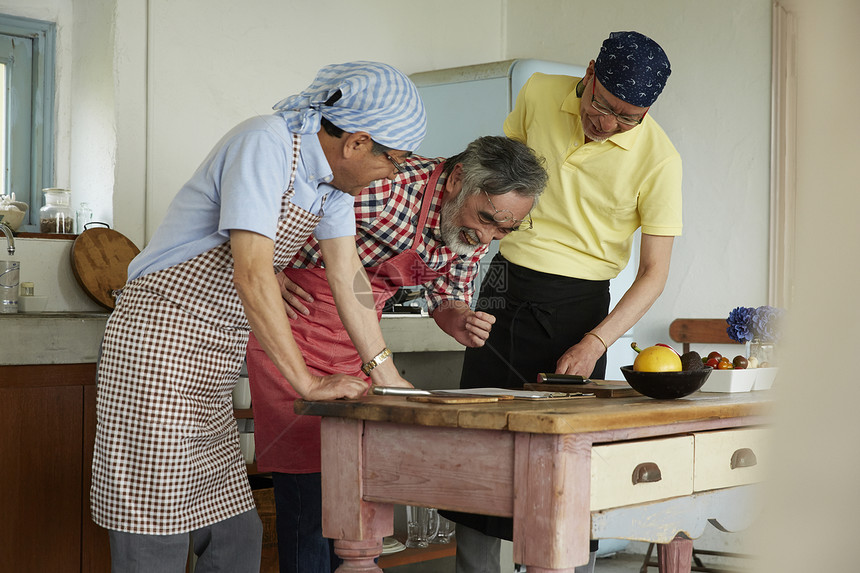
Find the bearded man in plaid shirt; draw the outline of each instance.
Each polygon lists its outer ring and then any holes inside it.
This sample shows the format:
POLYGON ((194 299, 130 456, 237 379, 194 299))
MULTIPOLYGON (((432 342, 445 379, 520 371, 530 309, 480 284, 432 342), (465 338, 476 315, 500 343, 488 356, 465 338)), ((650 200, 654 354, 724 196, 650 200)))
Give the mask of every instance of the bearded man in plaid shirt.
MULTIPOLYGON (((483 346, 495 320, 489 313, 472 311, 470 305, 479 262, 491 242, 513 232, 529 232, 532 226, 529 214, 548 179, 542 162, 527 145, 504 137, 488 136, 472 141, 464 152, 448 159, 411 156, 401 162, 389 157, 398 174, 376 182, 356 196, 356 247, 371 284, 356 283, 356 295, 375 307, 380 317, 383 304, 402 286, 424 286, 430 314, 440 328, 466 347, 483 346)), ((300 396, 274 366, 252 333, 248 346, 247 361, 254 411, 257 470, 273 473, 281 572, 330 573, 340 562, 333 552, 333 544, 321 535, 321 518, 319 417, 294 415, 293 402, 300 396)), ((292 333, 309 367, 313 373, 348 372, 361 376, 391 355, 386 347, 373 361, 363 364, 337 315, 317 242, 312 237, 279 277, 290 317, 292 333)))

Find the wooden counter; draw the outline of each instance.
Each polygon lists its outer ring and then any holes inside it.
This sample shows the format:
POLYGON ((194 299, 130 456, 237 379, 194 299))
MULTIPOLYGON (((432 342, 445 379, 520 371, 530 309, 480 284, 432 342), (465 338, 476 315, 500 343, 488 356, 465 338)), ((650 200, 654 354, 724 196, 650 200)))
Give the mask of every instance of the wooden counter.
POLYGON ((664 426, 667 422, 676 423, 709 419, 723 420, 765 415, 772 404, 771 394, 767 392, 749 392, 745 393, 699 393, 677 400, 656 400, 642 396, 609 399, 581 398, 548 401, 530 400, 501 401, 496 403, 443 405, 408 401, 401 397, 379 396, 366 396, 359 400, 344 400, 317 402, 297 401, 296 412, 302 414, 429 426, 455 427, 539 433, 571 434, 621 429, 627 431, 636 428, 647 433, 647 427, 664 426))
POLYGON ((297 402, 296 412, 322 416, 323 534, 335 539, 336 551, 346 560, 340 571, 373 570, 373 559, 381 550, 381 538, 393 532, 392 503, 410 504, 510 517, 514 520, 514 561, 527 565, 530 572, 569 571, 587 561, 590 537, 628 537, 665 544, 662 571, 689 571, 689 541, 673 541, 678 531, 696 537, 698 524, 721 517, 736 524, 745 523, 736 511, 756 480, 762 465, 750 454, 726 480, 698 490, 695 466, 714 457, 755 451, 761 463, 768 455, 757 445, 744 448, 742 439, 755 438, 771 409, 771 393, 697 394, 669 402, 640 397, 606 399, 588 398, 546 402, 517 400, 486 404, 445 405, 410 402, 404 398, 371 396, 355 401, 297 402), (645 453, 644 462, 622 470, 622 477, 637 491, 626 501, 592 497, 592 485, 612 478, 611 454, 628 450, 645 453), (629 521, 631 512, 679 521, 626 533, 620 532, 614 513, 629 521), (663 450, 668 458, 657 467, 647 456, 663 450), (651 463, 657 472, 644 471, 642 482, 637 484, 636 472, 651 463), (695 449, 698 440, 710 446, 695 449))

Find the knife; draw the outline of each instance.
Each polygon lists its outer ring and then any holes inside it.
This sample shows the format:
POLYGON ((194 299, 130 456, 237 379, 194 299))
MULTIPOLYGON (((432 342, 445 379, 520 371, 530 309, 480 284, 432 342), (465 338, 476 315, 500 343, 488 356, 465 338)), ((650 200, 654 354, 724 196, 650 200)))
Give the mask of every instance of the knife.
POLYGON ((459 397, 466 398, 482 398, 493 397, 502 400, 513 399, 513 396, 501 393, 497 394, 485 394, 454 391, 438 390, 431 391, 413 388, 373 386, 371 391, 373 395, 396 396, 425 396, 448 397, 455 398, 459 397))
POLYGON ((420 396, 433 395, 430 391, 414 388, 391 387, 377 386, 372 386, 372 393, 375 395, 402 396, 420 396))
POLYGON ((560 374, 552 373, 539 373, 537 377, 537 383, 564 384, 585 384, 593 382, 589 379, 579 375, 560 374))

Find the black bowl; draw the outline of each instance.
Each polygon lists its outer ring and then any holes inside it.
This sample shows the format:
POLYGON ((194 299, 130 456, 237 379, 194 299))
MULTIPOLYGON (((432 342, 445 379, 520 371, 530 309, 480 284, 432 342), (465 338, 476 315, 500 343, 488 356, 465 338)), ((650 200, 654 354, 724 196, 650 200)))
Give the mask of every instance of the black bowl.
POLYGON ((712 370, 711 366, 696 370, 673 372, 644 372, 634 371, 632 365, 621 367, 622 373, 632 388, 643 395, 658 399, 674 399, 686 396, 700 389, 704 384, 712 370))

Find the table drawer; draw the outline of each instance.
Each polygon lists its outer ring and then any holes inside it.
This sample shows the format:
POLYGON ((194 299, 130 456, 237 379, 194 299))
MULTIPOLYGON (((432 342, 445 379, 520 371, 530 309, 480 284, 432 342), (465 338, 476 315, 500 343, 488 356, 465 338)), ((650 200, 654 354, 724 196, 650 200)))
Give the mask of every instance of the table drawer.
POLYGON ((592 447, 591 464, 591 511, 691 494, 693 490, 693 461, 694 443, 692 434, 671 438, 609 444, 592 447))
POLYGON ((694 491, 703 491, 748 484, 762 481, 767 467, 767 443, 771 431, 764 428, 749 428, 743 429, 694 433, 695 460, 694 481, 694 491))

